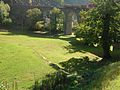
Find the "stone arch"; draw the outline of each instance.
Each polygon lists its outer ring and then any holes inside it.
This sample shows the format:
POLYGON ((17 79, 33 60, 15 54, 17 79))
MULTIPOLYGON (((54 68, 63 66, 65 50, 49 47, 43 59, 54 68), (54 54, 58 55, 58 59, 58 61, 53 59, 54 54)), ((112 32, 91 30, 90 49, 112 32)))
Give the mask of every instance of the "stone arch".
MULTIPOLYGON (((60 11, 63 11, 64 15, 64 34, 70 35, 71 33, 72 35, 72 17, 75 13, 77 17, 78 22, 80 20, 79 13, 82 8, 81 6, 71 5, 64 5, 63 7, 57 7, 62 10, 60 11)), ((26 7, 27 8, 22 10, 24 11, 29 8, 35 8, 35 7, 40 9, 43 13, 43 16, 46 16, 46 12, 48 12, 54 7, 50 6, 47 6, 33 5, 24 4, 23 6, 21 4, 16 6, 16 3, 15 6, 13 5, 15 7, 12 7, 12 10, 17 9, 16 7, 21 6, 19 7, 24 7, 22 6, 26 7)), ((14 11, 13 14, 15 13, 14 11)), ((23 16, 25 16, 24 14, 23 16)))

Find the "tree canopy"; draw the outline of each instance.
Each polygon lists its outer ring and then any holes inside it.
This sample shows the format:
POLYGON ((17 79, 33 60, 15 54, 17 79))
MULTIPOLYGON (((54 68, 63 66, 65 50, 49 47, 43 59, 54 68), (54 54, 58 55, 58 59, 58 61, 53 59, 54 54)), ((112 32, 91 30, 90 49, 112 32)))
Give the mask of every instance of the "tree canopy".
POLYGON ((0 25, 5 24, 8 22, 12 22, 12 21, 9 17, 10 8, 8 4, 6 4, 2 1, 0 1, 0 25))
POLYGON ((78 37, 82 37, 85 41, 86 43, 91 45, 96 44, 101 45, 103 49, 103 58, 111 58, 110 51, 110 46, 114 44, 117 40, 118 34, 120 35, 120 33, 118 33, 120 29, 120 15, 119 2, 118 2, 114 0, 93 0, 93 5, 94 3, 95 7, 87 11, 83 11, 80 13, 81 19, 83 21, 81 21, 78 29, 80 30, 77 30, 76 34, 78 37))

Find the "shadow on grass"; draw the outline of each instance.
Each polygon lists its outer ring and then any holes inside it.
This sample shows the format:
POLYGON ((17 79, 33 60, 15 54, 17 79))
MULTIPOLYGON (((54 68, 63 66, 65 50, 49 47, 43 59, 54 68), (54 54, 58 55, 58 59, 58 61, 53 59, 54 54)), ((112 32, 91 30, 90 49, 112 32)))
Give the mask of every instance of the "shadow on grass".
POLYGON ((102 57, 102 48, 100 47, 89 46, 84 44, 84 42, 76 40, 71 40, 69 43, 71 44, 64 47, 64 48, 68 50, 69 53, 81 52, 84 53, 89 52, 97 56, 102 57))
MULTIPOLYGON (((61 62, 60 64, 62 68, 61 68, 55 64, 51 64, 50 66, 57 70, 55 71, 57 72, 47 75, 46 74, 46 78, 42 80, 43 81, 39 83, 36 79, 35 86, 34 84, 31 88, 34 90, 97 90, 101 90, 102 84, 102 77, 104 77, 104 75, 103 71, 98 72, 100 71, 98 70, 112 62, 98 62, 95 58, 95 60, 90 61, 88 57, 83 57, 85 58, 72 58, 69 60, 65 62, 61 62)), ((92 47, 88 46, 84 46, 83 44, 78 41, 77 41, 75 37, 61 38, 59 35, 55 36, 39 34, 35 34, 32 32, 25 31, 23 32, 19 31, 15 31, 11 30, 9 35, 26 35, 32 37, 49 38, 54 39, 58 39, 67 41, 71 44, 68 46, 63 47, 66 48, 69 52, 70 53, 79 52, 86 53, 84 52, 89 52, 101 57, 102 55, 102 50, 99 48, 92 47)), ((119 51, 116 53, 118 54, 117 56, 119 56, 119 51)), ((116 55, 114 52, 114 56, 116 56, 116 55)))
MULTIPOLYGON (((84 52, 89 52, 97 56, 102 57, 103 53, 102 52, 102 48, 100 47, 96 47, 84 45, 84 44, 77 40, 76 39, 74 36, 66 36, 66 34, 64 38, 64 35, 65 34, 55 35, 51 35, 48 33, 43 33, 45 32, 39 33, 33 33, 33 31, 30 31, 26 29, 22 30, 15 28, 11 28, 13 29, 7 29, 9 30, 5 29, 6 32, 6 30, 11 33, 4 34, 6 35, 25 35, 31 37, 43 38, 54 39, 58 39, 67 41, 71 44, 68 46, 64 46, 64 48, 68 50, 69 53, 79 52, 86 53, 84 52), (61 37, 62 35, 63 37, 61 37)), ((113 57, 113 58, 118 59, 120 58, 120 54, 119 56, 120 50, 118 49, 114 49, 113 53, 112 51, 111 53, 113 57)))
POLYGON ((8 32, 10 33, 1 34, 4 35, 12 35, 10 36, 14 35, 12 36, 17 35, 25 35, 31 37, 44 38, 57 39, 65 40, 66 41, 70 41, 75 39, 75 38, 70 36, 67 38, 62 38, 59 36, 67 36, 62 33, 53 35, 52 35, 47 31, 37 31, 25 30, 27 29, 23 30, 22 30, 18 28, 19 29, 15 28, 11 28, 13 29, 0 29, 0 31, 3 30, 8 32))
POLYGON ((4 35, 14 35, 12 36, 17 35, 25 35, 31 37, 43 38, 54 39, 58 39, 66 41, 67 41, 71 44, 68 46, 64 46, 64 48, 68 50, 68 53, 80 52, 85 53, 86 52, 90 52, 96 55, 101 57, 102 55, 102 49, 101 48, 97 48, 89 46, 85 46, 84 44, 77 40, 76 39, 74 36, 67 36, 65 35, 64 37, 64 34, 51 35, 48 33, 42 33, 44 32, 36 33, 32 32, 34 31, 25 30, 21 30, 18 28, 19 29, 15 28, 12 28, 14 29, 9 29, 9 32, 8 30, 9 33, 4 33, 4 35))
POLYGON ((102 81, 100 77, 104 77, 104 73, 101 72, 103 71, 98 72, 99 69, 109 64, 111 62, 108 62, 104 63, 99 61, 99 62, 95 60, 91 61, 90 61, 88 57, 83 57, 85 58, 72 58, 69 60, 64 62, 58 63, 60 64, 62 68, 57 69, 55 68, 57 71, 54 73, 47 75, 46 74, 46 78, 39 83, 36 81, 34 86, 33 87, 32 86, 33 90, 101 90, 102 85, 102 81), (98 89, 95 89, 96 88, 98 89))
POLYGON ((6 30, 10 33, 5 33, 2 35, 14 35, 12 36, 17 35, 25 35, 31 37, 43 38, 56 39, 64 40, 69 42, 71 44, 68 46, 63 47, 65 48, 70 52, 68 53, 80 52, 84 52, 82 53, 87 52, 91 52, 98 55, 98 56, 102 56, 100 54, 102 50, 98 50, 97 48, 97 52, 95 47, 85 46, 84 47, 83 43, 80 43, 79 40, 78 42, 74 36, 67 36, 63 34, 51 35, 47 33, 41 33, 43 32, 39 33, 34 33, 33 31, 25 30, 21 30, 18 28, 19 29, 15 28, 12 28, 14 29, 10 29, 6 30), (64 37, 61 37, 62 36, 64 37))
MULTIPOLYGON (((103 51, 101 46, 96 47, 92 46, 88 46, 83 44, 82 42, 76 40, 72 40, 68 43, 70 43, 70 45, 63 47, 68 50, 69 53, 81 52, 84 53, 88 52, 93 54, 97 56, 102 58, 103 56, 103 51)), ((113 51, 110 51, 112 58, 112 62, 114 62, 119 61, 120 57, 120 50, 116 48, 115 47, 113 51)))
MULTIPOLYGON (((103 52, 101 47, 96 47, 84 45, 83 42, 76 40, 76 37, 72 36, 66 36, 66 34, 64 38, 64 35, 65 34, 61 34, 57 35, 59 34, 53 35, 48 34, 50 33, 43 33, 45 32, 39 33, 34 33, 33 31, 27 30, 25 27, 24 30, 22 30, 18 27, 16 28, 6 29, 2 29, 3 31, 6 30, 11 33, 4 34, 7 35, 24 35, 32 37, 43 38, 54 39, 58 39, 67 41, 71 44, 67 46, 64 46, 64 48, 68 50, 68 53, 82 52, 83 53, 89 52, 97 56, 101 57, 103 56, 103 52), (62 35, 63 37, 61 37, 62 35)), ((119 56, 120 50, 118 49, 113 49, 115 50, 111 52, 112 57, 116 60, 120 59, 120 54, 119 56)))

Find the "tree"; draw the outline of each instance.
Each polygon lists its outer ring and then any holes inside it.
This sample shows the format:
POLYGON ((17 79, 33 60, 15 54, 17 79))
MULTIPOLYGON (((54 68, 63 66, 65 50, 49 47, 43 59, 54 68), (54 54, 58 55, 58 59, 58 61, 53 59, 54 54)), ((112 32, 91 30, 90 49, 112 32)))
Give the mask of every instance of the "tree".
POLYGON ((82 41, 84 45, 93 46, 100 46, 101 44, 101 30, 102 32, 101 28, 98 27, 101 27, 101 23, 100 18, 96 17, 96 12, 92 9, 91 9, 87 11, 80 11, 80 19, 79 23, 75 25, 73 29, 75 30, 75 34, 77 38, 81 38, 82 41), (92 19, 95 18, 94 20, 92 19))
POLYGON ((59 11, 61 10, 55 7, 51 10, 51 33, 54 34, 56 33, 57 27, 57 18, 59 15, 61 11, 59 11))
MULTIPOLYGON (((111 58, 110 51, 110 47, 112 40, 111 42, 110 36, 110 32, 112 28, 112 27, 116 27, 116 26, 118 27, 119 24, 116 22, 115 17, 116 16, 117 16, 119 11, 119 7, 120 6, 116 5, 120 3, 115 0, 94 0, 94 2, 96 5, 95 12, 97 17, 101 19, 102 25, 100 28, 102 29, 102 43, 103 53, 103 57, 104 59, 108 59, 111 58)), ((119 28, 115 28, 117 29, 119 28)))
POLYGON ((83 38, 84 41, 89 45, 97 44, 98 45, 102 45, 103 51, 103 58, 107 60, 107 59, 111 58, 110 51, 110 46, 114 44, 117 40, 118 39, 118 35, 120 35, 120 15, 119 2, 113 1, 115 0, 92 0, 95 2, 93 2, 95 7, 91 9, 90 9, 87 11, 83 11, 80 13, 81 21, 76 29, 78 29, 76 33, 76 36, 83 38))
POLYGON ((10 8, 8 4, 6 4, 2 1, 0 1, 0 25, 6 25, 7 23, 11 23, 12 21, 9 17, 10 8))
POLYGON ((34 29, 34 27, 37 21, 41 20, 40 19, 41 12, 40 9, 36 8, 32 8, 34 9, 28 9, 27 12, 27 16, 29 20, 30 18, 31 24, 31 28, 34 29))

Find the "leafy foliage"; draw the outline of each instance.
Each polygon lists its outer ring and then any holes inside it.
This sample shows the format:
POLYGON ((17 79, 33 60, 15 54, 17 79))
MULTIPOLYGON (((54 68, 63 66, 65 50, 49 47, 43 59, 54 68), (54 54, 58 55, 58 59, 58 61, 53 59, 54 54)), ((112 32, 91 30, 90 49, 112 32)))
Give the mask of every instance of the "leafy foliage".
POLYGON ((58 31, 56 30, 60 30, 63 29, 63 21, 64 15, 61 10, 55 7, 51 10, 51 33, 54 34, 58 31))
MULTIPOLYGON (((95 45, 95 44, 99 45, 100 44, 101 36, 101 29, 94 28, 94 29, 92 28, 96 26, 92 24, 96 24, 92 21, 91 22, 92 15, 90 15, 92 12, 92 10, 88 10, 90 11, 82 11, 80 12, 80 16, 81 20, 80 20, 79 24, 77 24, 74 28, 76 37, 79 38, 81 38, 83 41, 85 45, 95 45)), ((98 18, 96 25, 101 25, 101 23, 98 18)))
POLYGON ((31 9, 27 10, 27 17, 31 19, 32 21, 36 21, 39 17, 41 13, 40 9, 36 8, 31 9))
POLYGON ((42 30, 44 27, 44 22, 42 21, 38 21, 37 23, 36 21, 35 28, 37 30, 42 30))
MULTIPOLYGON (((110 51, 110 45, 112 44, 112 40, 114 42, 113 38, 110 33, 112 32, 110 31, 114 31, 112 30, 117 31, 120 27, 120 23, 118 23, 115 19, 115 17, 118 17, 118 13, 120 12, 119 9, 120 11, 118 4, 120 3, 114 0, 97 0, 99 1, 94 0, 95 4, 96 4, 96 8, 94 9, 96 13, 92 20, 90 21, 94 20, 92 21, 94 22, 96 27, 98 28, 96 29, 101 29, 102 31, 102 36, 101 34, 102 38, 101 37, 102 41, 101 39, 102 43, 103 53, 103 58, 111 58, 110 51), (96 17, 99 18, 102 24, 100 27, 96 25, 96 17)), ((93 29, 95 28, 94 26, 93 29)))
POLYGON ((117 63, 116 65, 112 64, 103 64, 99 62, 92 60, 94 61, 90 61, 88 57, 85 57, 81 58, 71 58, 70 60, 63 62, 60 63, 66 72, 68 72, 67 74, 59 70, 57 72, 47 75, 45 79, 43 80, 42 80, 41 84, 37 84, 36 82, 33 90, 64 90, 97 90, 95 89, 99 90, 110 87, 112 90, 111 86, 108 86, 109 80, 116 77, 116 76, 120 74, 119 69, 117 63), (116 67, 116 69, 112 68, 115 67, 116 67), (113 74, 114 72, 114 75, 110 75, 113 74), (109 72, 110 71, 112 72, 109 72), (101 85, 102 84, 104 85, 101 85))
POLYGON ((3 1, 0 1, 0 25, 7 25, 7 24, 12 22, 12 21, 9 17, 10 7, 7 3, 6 5, 3 1))
POLYGON ((108 33, 104 36, 108 35, 109 40, 104 40, 106 41, 108 41, 105 43, 109 43, 109 46, 112 45, 120 40, 119 38, 120 32, 120 21, 119 23, 120 17, 119 6, 116 5, 120 4, 115 2, 110 1, 109 3, 109 0, 105 1, 106 0, 99 1, 101 0, 97 1, 94 0, 94 4, 97 6, 95 8, 91 9, 88 11, 84 11, 80 12, 80 17, 81 19, 80 24, 73 28, 76 30, 75 33, 78 38, 82 38, 86 44, 91 45, 97 44, 98 45, 103 45, 103 39, 104 39, 103 34, 104 30, 106 31, 107 28, 104 28, 105 23, 105 20, 109 19, 108 18, 107 16, 107 19, 104 19, 106 14, 107 14, 111 17, 110 18, 109 22, 106 22, 110 24, 106 26, 110 27, 109 28, 109 33, 108 33))
POLYGON ((32 29, 36 28, 35 27, 36 22, 40 20, 40 17, 41 13, 40 9, 36 8, 32 8, 34 9, 28 9, 26 13, 27 13, 28 20, 29 18, 31 22, 30 28, 32 29))

